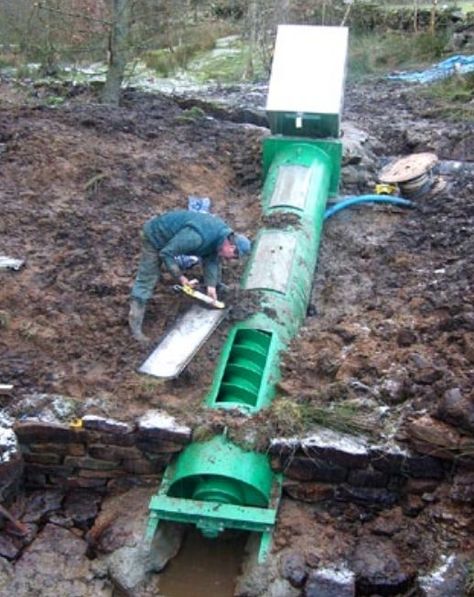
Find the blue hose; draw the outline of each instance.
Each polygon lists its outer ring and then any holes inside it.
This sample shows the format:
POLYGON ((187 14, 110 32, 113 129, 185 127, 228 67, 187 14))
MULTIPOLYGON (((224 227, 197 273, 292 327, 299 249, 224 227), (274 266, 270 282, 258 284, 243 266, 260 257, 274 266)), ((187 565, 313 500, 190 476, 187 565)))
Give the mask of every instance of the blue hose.
POLYGON ((388 203, 405 207, 414 207, 414 203, 412 201, 388 195, 364 195, 360 196, 350 196, 346 197, 340 202, 326 209, 324 216, 325 221, 340 211, 350 206, 362 203, 388 203))

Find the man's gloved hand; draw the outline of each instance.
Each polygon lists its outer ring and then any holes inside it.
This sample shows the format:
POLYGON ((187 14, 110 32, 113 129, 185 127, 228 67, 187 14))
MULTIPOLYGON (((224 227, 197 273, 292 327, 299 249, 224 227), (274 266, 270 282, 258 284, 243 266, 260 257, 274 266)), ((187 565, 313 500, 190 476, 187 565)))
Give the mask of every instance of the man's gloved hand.
POLYGON ((179 281, 182 286, 188 286, 192 288, 194 288, 198 286, 199 282, 197 279, 188 280, 187 276, 182 275, 179 277, 179 281))
POLYGON ((212 300, 217 301, 217 292, 215 287, 207 287, 207 294, 212 300))

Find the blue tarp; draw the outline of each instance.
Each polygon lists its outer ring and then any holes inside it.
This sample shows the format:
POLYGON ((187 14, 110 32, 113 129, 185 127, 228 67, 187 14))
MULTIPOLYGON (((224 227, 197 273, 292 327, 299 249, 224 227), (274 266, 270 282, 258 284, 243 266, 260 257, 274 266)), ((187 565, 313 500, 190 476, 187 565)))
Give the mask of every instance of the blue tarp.
POLYGON ((403 71, 390 74, 388 78, 392 80, 399 80, 417 83, 429 83, 449 77, 456 73, 462 74, 474 71, 474 56, 455 55, 424 71, 403 71))

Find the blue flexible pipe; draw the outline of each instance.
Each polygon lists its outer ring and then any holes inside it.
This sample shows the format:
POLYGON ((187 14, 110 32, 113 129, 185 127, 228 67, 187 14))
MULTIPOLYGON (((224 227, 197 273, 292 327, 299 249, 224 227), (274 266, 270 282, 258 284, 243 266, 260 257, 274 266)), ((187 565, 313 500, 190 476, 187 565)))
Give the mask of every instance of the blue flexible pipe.
POLYGON ((364 195, 360 196, 350 196, 346 197, 340 202, 326 209, 324 216, 325 221, 340 211, 350 206, 362 203, 388 203, 405 207, 412 207, 415 205, 412 201, 388 195, 364 195))

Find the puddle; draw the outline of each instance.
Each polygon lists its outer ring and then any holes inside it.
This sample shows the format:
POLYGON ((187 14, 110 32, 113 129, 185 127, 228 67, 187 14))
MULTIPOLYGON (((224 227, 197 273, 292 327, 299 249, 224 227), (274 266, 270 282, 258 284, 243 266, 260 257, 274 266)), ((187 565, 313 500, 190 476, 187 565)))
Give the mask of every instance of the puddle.
POLYGON ((217 595, 221 597, 230 597, 234 596, 235 581, 240 572, 240 568, 243 558, 244 550, 248 537, 248 533, 231 533, 225 534, 217 540, 204 538, 199 531, 193 529, 188 532, 181 550, 177 557, 172 560, 161 576, 159 586, 162 597, 207 597, 217 595))

